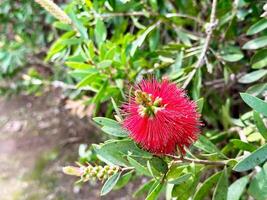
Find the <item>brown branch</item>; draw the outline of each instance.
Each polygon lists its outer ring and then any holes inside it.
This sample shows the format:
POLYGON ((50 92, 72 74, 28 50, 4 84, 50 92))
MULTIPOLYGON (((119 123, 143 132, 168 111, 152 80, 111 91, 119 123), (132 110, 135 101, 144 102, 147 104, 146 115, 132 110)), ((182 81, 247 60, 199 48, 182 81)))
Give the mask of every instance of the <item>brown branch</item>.
POLYGON ((204 63, 205 58, 207 50, 208 50, 209 45, 212 35, 213 31, 215 28, 217 24, 216 15, 217 0, 213 0, 212 4, 212 8, 210 18, 209 26, 208 26, 206 31, 207 35, 200 55, 194 68, 192 72, 190 72, 188 77, 184 83, 182 87, 183 88, 185 89, 188 85, 194 76, 198 68, 202 67, 204 63))

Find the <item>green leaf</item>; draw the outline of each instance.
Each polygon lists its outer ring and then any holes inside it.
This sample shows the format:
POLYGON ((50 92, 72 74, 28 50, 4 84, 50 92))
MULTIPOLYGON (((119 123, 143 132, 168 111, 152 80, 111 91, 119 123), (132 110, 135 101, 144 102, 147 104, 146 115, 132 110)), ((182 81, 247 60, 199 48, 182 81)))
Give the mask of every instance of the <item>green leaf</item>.
MULTIPOLYGON (((94 97, 92 101, 92 103, 96 105, 96 106, 100 106, 98 105, 100 104, 103 97, 105 97, 105 95, 104 95, 106 91, 108 84, 108 80, 105 80, 105 81, 100 88, 97 93, 94 97)), ((97 110, 96 108, 95 112, 97 110)))
POLYGON ((266 200, 267 198, 267 162, 263 167, 260 172, 258 172, 254 178, 252 180, 248 189, 248 193, 252 196, 257 200, 266 200))
POLYGON ((267 66, 267 49, 266 49, 259 51, 253 56, 251 60, 252 68, 255 69, 259 69, 264 67, 267 66))
POLYGON ((155 186, 152 190, 148 195, 145 200, 154 200, 158 199, 158 197, 163 186, 163 184, 159 182, 156 186, 155 184, 155 186))
POLYGON ((128 172, 127 173, 122 176, 121 176, 119 180, 114 188, 115 189, 120 189, 124 187, 126 184, 127 186, 127 183, 131 180, 134 170, 128 172))
POLYGON ((99 17, 96 21, 96 23, 94 33, 96 42, 99 47, 106 39, 107 37, 107 32, 106 27, 103 21, 103 19, 102 21, 99 17))
POLYGON ((258 83, 260 84, 256 84, 250 87, 246 90, 246 93, 250 94, 254 96, 258 96, 260 94, 265 90, 267 89, 267 83, 258 83))
POLYGON ((78 88, 79 88, 89 85, 94 81, 97 76, 99 76, 99 73, 92 73, 88 75, 79 82, 76 86, 78 88))
POLYGON ((142 195, 144 192, 149 191, 150 188, 154 185, 155 181, 152 179, 146 183, 142 185, 134 192, 133 197, 135 198, 142 195))
POLYGON ((227 172, 227 168, 225 168, 223 172, 222 172, 218 182, 214 191, 212 200, 227 200, 228 188, 228 181, 227 172))
POLYGON ((153 157, 150 161, 151 166, 159 172, 164 173, 166 173, 168 170, 168 164, 161 158, 157 157, 153 157))
POLYGON ((227 200, 239 200, 246 187, 247 183, 248 185, 249 180, 248 176, 245 176, 237 180, 229 186, 228 191, 227 200))
POLYGON ((191 173, 187 173, 189 174, 185 174, 181 176, 176 179, 172 180, 169 180, 168 183, 176 185, 180 184, 188 180, 192 175, 191 173))
POLYGON ((200 135, 198 140, 194 143, 194 146, 208 153, 214 154, 215 153, 219 155, 221 156, 219 157, 226 158, 226 156, 220 152, 220 150, 211 142, 205 137, 202 135, 200 135))
POLYGON ((251 108, 267 117, 267 102, 264 101, 258 98, 253 96, 246 93, 240 93, 241 96, 244 102, 250 106, 251 108))
POLYGON ((113 136, 120 137, 126 137, 128 136, 128 132, 122 128, 120 124, 114 120, 108 118, 100 117, 96 117, 92 119, 94 120, 94 121, 103 126, 101 129, 102 130, 106 133, 113 136))
POLYGON ((239 78, 238 82, 245 84, 252 83, 256 81, 257 81, 262 78, 267 74, 267 70, 265 70, 261 69, 261 70, 254 71, 245 75, 240 78, 239 78))
POLYGON ((216 184, 222 173, 223 172, 219 172, 215 174, 214 174, 204 181, 198 189, 195 194, 193 198, 193 200, 203 200, 205 196, 207 196, 212 187, 216 184))
POLYGON ((203 97, 201 98, 196 101, 198 112, 201 113, 203 108, 204 102, 204 98, 203 97))
POLYGON ((112 127, 116 127, 120 126, 118 122, 114 120, 108 118, 102 117, 94 117, 93 120, 97 123, 102 126, 112 127))
POLYGON ((176 58, 174 64, 173 63, 170 67, 171 71, 170 75, 172 75, 172 73, 177 73, 181 70, 183 58, 184 58, 184 52, 183 50, 179 52, 178 52, 176 56, 176 58))
POLYGON ((151 51, 155 51, 157 48, 159 43, 160 37, 160 31, 161 30, 158 29, 154 30, 151 34, 149 38, 149 46, 151 51))
POLYGON ((87 39, 88 39, 87 29, 84 27, 80 19, 78 19, 76 13, 73 11, 75 11, 74 6, 70 5, 72 6, 69 6, 65 9, 75 26, 78 30, 82 38, 87 39))
POLYGON ((220 56, 226 61, 231 62, 236 62, 242 59, 244 56, 242 53, 238 53, 234 54, 228 54, 220 56))
POLYGON ((247 171, 254 168, 255 167, 260 164, 267 160, 267 144, 265 144, 265 145, 261 147, 252 153, 248 156, 237 163, 233 169, 235 171, 240 172, 247 171))
POLYGON ((193 177, 193 176, 191 177, 181 184, 174 185, 172 192, 172 197, 177 197, 177 199, 182 200, 187 200, 191 198, 189 197, 193 194, 197 184, 199 180, 199 177, 193 177))
POLYGON ((66 62, 65 64, 69 67, 73 68, 74 69, 83 70, 90 69, 94 66, 85 63, 79 62, 66 62))
POLYGON ((166 176, 166 179, 169 181, 175 180, 175 179, 179 178, 182 173, 184 169, 188 167, 188 165, 172 165, 168 172, 166 176))
POLYGON ((155 24, 151 26, 146 29, 132 44, 131 51, 130 50, 130 54, 132 57, 135 53, 137 48, 138 48, 139 46, 140 48, 148 34, 155 28, 156 28, 157 24, 155 24))
POLYGON ((266 141, 267 139, 267 129, 259 113, 255 111, 253 112, 254 120, 255 124, 260 133, 265 139, 266 141))
POLYGON ((111 97, 111 101, 114 109, 116 113, 119 118, 119 119, 123 119, 121 115, 120 111, 114 99, 111 97))
POLYGON ((104 196, 105 195, 111 191, 118 181, 121 175, 121 172, 117 173, 113 175, 106 181, 101 190, 101 196, 104 196))
POLYGON ((252 50, 261 48, 266 46, 267 44, 267 36, 261 36, 263 37, 259 37, 255 39, 251 40, 244 44, 243 48, 242 46, 243 49, 252 50))
POLYGON ((115 127, 117 128, 113 127, 111 127, 103 126, 101 130, 106 133, 113 136, 120 137, 128 137, 128 132, 121 127, 115 127))
POLYGON ((251 144, 244 142, 238 139, 234 139, 230 140, 231 144, 232 142, 236 148, 246 151, 252 152, 256 150, 256 147, 251 144))
POLYGON ((128 139, 123 139, 125 140, 109 140, 104 143, 105 144, 97 145, 93 145, 93 146, 98 158, 102 161, 108 164, 125 166, 126 167, 130 165, 127 159, 126 160, 127 155, 131 155, 137 157, 148 158, 152 158, 151 154, 138 148, 134 142, 128 139))
POLYGON ((100 68, 104 69, 110 67, 111 67, 113 61, 111 60, 104 60, 102 61, 97 64, 98 68, 100 68))
POLYGON ((258 23, 253 24, 248 30, 246 34, 248 35, 252 35, 260 32, 267 28, 267 19, 262 19, 258 21, 256 22, 258 23))
POLYGON ((151 175, 148 169, 137 161, 137 160, 134 159, 129 156, 127 156, 128 162, 129 160, 130 165, 134 167, 136 171, 142 174, 149 176, 151 176, 151 175))

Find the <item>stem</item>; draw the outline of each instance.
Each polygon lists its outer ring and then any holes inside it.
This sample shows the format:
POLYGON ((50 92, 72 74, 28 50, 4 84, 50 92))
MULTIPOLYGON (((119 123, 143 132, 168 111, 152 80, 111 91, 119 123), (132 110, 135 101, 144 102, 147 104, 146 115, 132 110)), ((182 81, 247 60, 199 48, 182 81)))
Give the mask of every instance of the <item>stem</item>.
POLYGON ((121 168, 122 173, 123 172, 126 171, 130 171, 136 169, 133 167, 124 167, 126 168, 121 168))
MULTIPOLYGON (((95 15, 99 17, 104 18, 118 17, 137 16, 151 16, 158 17, 163 16, 159 14, 158 13, 150 12, 122 12, 120 13, 113 13, 95 14, 95 15)), ((203 24, 205 23, 201 20, 193 16, 188 15, 180 13, 166 13, 165 15, 164 13, 164 17, 168 18, 177 17, 185 18, 190 19, 197 22, 198 23, 203 24)))
POLYGON ((173 162, 178 163, 185 163, 183 162, 197 163, 206 165, 210 165, 225 166, 227 164, 227 160, 215 161, 206 160, 196 159, 191 158, 187 157, 180 157, 168 154, 166 155, 170 157, 177 159, 173 162))
POLYGON ((194 159, 186 157, 185 158, 184 156, 183 161, 190 162, 191 162, 207 165, 211 165, 224 166, 226 165, 226 161, 212 161, 206 160, 194 159))
POLYGON ((205 58, 207 50, 208 50, 209 45, 212 35, 213 31, 215 28, 217 24, 217 22, 215 14, 216 14, 217 0, 213 0, 212 4, 212 8, 211 13, 209 25, 207 28, 206 32, 207 34, 206 39, 203 46, 201 53, 198 59, 194 69, 190 72, 188 77, 181 88, 185 89, 193 78, 198 68, 202 67, 204 63, 205 58))

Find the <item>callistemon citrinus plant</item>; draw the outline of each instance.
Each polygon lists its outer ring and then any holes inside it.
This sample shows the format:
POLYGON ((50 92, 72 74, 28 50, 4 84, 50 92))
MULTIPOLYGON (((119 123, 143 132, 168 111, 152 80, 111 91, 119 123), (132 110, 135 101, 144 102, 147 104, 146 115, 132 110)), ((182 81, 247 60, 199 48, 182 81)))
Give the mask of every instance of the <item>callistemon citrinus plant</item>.
POLYGON ((126 115, 122 126, 129 131, 131 138, 145 149, 156 154, 170 154, 175 152, 178 147, 181 152, 184 153, 184 147, 188 147, 194 141, 197 139, 197 135, 199 131, 198 127, 200 126, 199 115, 196 110, 196 105, 194 101, 189 100, 184 91, 176 86, 175 84, 165 80, 159 82, 154 79, 149 80, 144 80, 134 88, 134 95, 131 96, 129 102, 123 105, 123 109, 126 115))

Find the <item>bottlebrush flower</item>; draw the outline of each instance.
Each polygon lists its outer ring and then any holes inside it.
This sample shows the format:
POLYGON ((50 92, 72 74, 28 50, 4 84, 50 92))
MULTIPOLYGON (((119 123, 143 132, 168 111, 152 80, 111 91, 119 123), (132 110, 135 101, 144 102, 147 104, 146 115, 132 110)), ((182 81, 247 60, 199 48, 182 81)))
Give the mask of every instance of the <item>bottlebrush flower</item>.
POLYGON ((131 138, 145 149, 153 153, 161 155, 166 154, 173 154, 178 148, 184 154, 184 147, 188 147, 197 139, 200 123, 199 119, 200 115, 196 112, 196 104, 188 99, 182 89, 178 88, 174 83, 171 83, 167 80, 160 82, 154 79, 149 80, 144 80, 134 88, 135 92, 130 98, 129 102, 124 104, 122 108, 125 114, 125 118, 123 122, 123 127, 129 131, 131 138))

